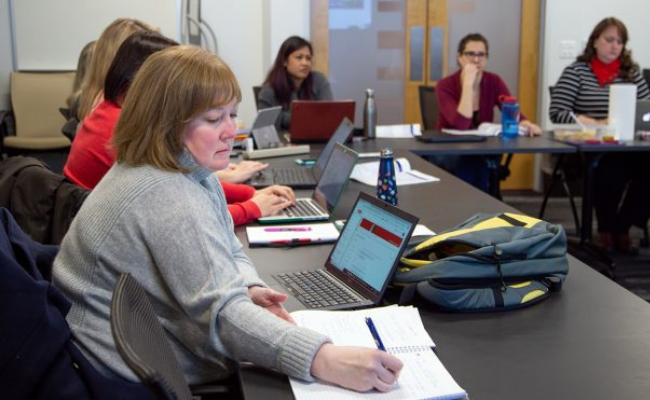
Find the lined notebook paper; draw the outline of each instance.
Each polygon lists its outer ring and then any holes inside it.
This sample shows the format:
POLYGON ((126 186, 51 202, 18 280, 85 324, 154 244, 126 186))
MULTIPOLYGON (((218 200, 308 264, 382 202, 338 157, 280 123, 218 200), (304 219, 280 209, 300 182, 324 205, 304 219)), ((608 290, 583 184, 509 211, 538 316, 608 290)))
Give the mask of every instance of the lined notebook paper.
POLYGON ((365 317, 371 317, 388 351, 403 360, 404 366, 397 383, 389 393, 374 391, 360 393, 322 382, 308 383, 294 379, 290 379, 293 392, 297 400, 341 400, 365 398, 380 399, 462 399, 467 397, 467 393, 458 385, 432 350, 435 344, 424 328, 418 310, 413 307, 390 306, 381 308, 353 311, 299 311, 291 314, 298 325, 307 327, 327 335, 332 339, 334 344, 376 348, 375 343, 365 322, 365 317))

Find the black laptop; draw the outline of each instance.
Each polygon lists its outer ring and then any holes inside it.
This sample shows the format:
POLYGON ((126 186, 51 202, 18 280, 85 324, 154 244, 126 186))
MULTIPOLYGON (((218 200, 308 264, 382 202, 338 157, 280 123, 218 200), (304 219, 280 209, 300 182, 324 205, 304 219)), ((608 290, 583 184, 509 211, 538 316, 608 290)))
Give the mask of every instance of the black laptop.
POLYGON ((275 184, 287 186, 297 189, 314 189, 319 180, 336 143, 346 143, 352 135, 354 129, 354 125, 349 119, 344 118, 326 145, 313 166, 309 167, 303 167, 299 166, 284 168, 267 168, 259 174, 253 177, 245 183, 257 188, 266 187, 275 184))
POLYGON ((302 308, 330 310, 350 309, 368 307, 379 304, 393 276, 401 256, 418 221, 418 218, 365 193, 361 192, 341 232, 338 240, 325 263, 325 268, 312 271, 288 272, 272 276, 280 284, 273 287, 290 295, 285 305, 291 311, 302 308))
POLYGON ((447 143, 470 142, 483 142, 487 140, 486 136, 467 135, 463 135, 451 134, 445 133, 439 130, 424 130, 420 136, 416 136, 416 139, 422 142, 431 143, 447 143))

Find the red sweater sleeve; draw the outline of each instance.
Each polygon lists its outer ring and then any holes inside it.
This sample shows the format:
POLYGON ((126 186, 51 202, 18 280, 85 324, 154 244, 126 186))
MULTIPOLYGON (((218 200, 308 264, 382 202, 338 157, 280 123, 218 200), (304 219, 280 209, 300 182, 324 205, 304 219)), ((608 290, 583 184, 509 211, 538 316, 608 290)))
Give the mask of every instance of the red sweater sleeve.
POLYGON ((255 220, 261 216, 261 212, 258 206, 250 200, 255 195, 255 189, 249 185, 241 184, 233 184, 221 181, 221 184, 228 203, 228 209, 235 225, 241 225, 246 224, 255 220))
POLYGON ((255 220, 261 217, 261 212, 255 203, 249 200, 241 203, 229 204, 228 209, 234 222, 235 226, 246 224, 255 220))
POLYGON ((226 197, 227 202, 228 204, 245 201, 251 199, 255 193, 255 189, 251 186, 243 184, 234 184, 222 181, 220 181, 226 197))
POLYGON ((458 112, 458 105, 462 93, 462 89, 460 83, 460 71, 440 80, 436 88, 436 94, 438 99, 439 107, 438 129, 448 128, 466 130, 471 128, 472 122, 471 118, 467 118, 458 112))

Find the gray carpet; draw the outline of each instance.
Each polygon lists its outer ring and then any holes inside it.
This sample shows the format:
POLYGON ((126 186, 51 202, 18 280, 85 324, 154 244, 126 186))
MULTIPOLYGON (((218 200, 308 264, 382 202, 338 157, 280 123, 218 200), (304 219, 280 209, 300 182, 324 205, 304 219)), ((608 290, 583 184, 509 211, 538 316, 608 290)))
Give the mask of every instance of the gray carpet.
MULTIPOLYGON (((621 285, 650 303, 650 248, 639 247, 639 254, 635 256, 626 255, 615 253, 607 253, 615 263, 614 271, 609 270, 598 258, 570 246, 569 251, 588 265, 608 276, 621 285)), ((544 219, 550 222, 562 224, 569 236, 577 236, 573 217, 568 199, 564 197, 551 197, 545 213, 544 219)), ((520 191, 506 191, 503 195, 504 202, 526 214, 538 217, 543 196, 534 192, 520 191)), ((630 232, 633 244, 638 247, 639 241, 643 236, 641 229, 633 228, 630 232)), ((578 197, 577 201, 578 213, 581 209, 581 202, 578 197)), ((594 230, 596 223, 594 221, 594 230)))

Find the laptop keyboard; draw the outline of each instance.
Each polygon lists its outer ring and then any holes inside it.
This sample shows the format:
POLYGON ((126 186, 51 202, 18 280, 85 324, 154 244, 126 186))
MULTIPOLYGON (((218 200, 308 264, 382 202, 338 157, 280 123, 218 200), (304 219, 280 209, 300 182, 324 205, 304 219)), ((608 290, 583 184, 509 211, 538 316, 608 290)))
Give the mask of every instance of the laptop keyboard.
POLYGON ((323 271, 318 270, 316 271, 308 271, 280 274, 277 276, 287 289, 304 304, 311 308, 317 308, 356 303, 361 300, 338 285, 332 280, 327 277, 323 271))
POLYGON ((281 184, 288 185, 310 184, 314 182, 313 174, 311 169, 303 168, 274 168, 274 175, 275 181, 281 184))
POLYGON ((284 209, 283 212, 286 215, 290 217, 306 217, 319 216, 324 214, 324 212, 318 208, 314 206, 312 202, 306 199, 296 199, 296 203, 284 209))

